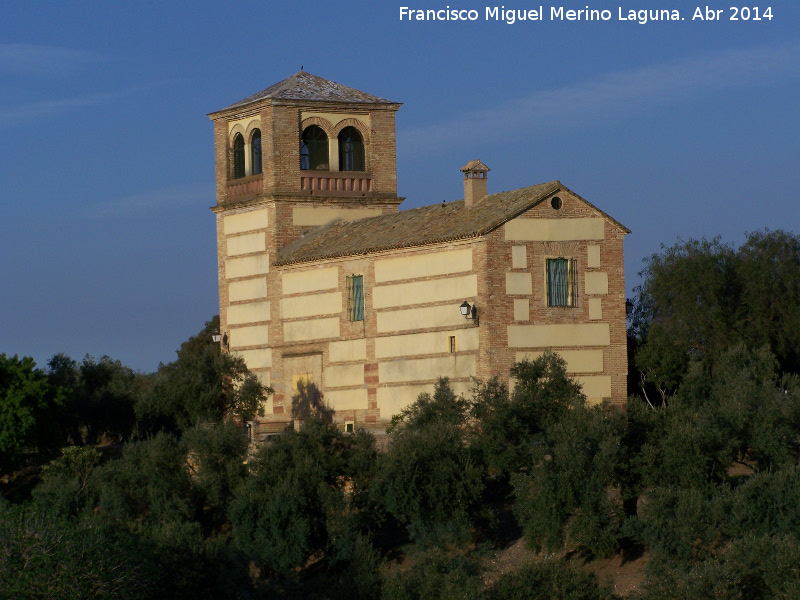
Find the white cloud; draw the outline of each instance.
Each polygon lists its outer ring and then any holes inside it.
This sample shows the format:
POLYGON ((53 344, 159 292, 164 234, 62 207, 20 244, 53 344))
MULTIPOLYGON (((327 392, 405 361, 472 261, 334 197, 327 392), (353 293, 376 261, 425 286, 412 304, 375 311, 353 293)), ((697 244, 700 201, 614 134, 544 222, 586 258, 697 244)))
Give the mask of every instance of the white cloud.
POLYGON ((707 54, 656 65, 601 75, 595 78, 553 90, 545 90, 503 102, 495 107, 468 113, 435 124, 398 131, 398 143, 402 145, 425 139, 429 142, 425 147, 433 151, 442 143, 461 144, 495 142, 525 133, 584 123, 590 120, 615 120, 634 111, 653 110, 666 105, 689 102, 707 95, 730 89, 745 88, 778 80, 784 81, 800 77, 800 42, 707 54))
POLYGON ((213 185, 203 184, 189 184, 176 186, 129 195, 87 207, 85 214, 88 217, 105 218, 134 217, 148 212, 195 204, 204 204, 209 207, 215 203, 214 190, 213 185))
POLYGON ((0 71, 17 75, 48 76, 61 76, 70 74, 79 69, 108 60, 105 56, 91 52, 66 48, 41 45, 15 43, 17 44, 0 44, 0 71))
POLYGON ((81 97, 34 102, 9 108, 0 108, 0 128, 12 126, 39 119, 47 118, 76 109, 96 105, 128 95, 130 91, 121 93, 105 93, 93 94, 81 97))
POLYGON ((84 96, 32 102, 8 108, 0 108, 0 129, 20 125, 40 119, 47 119, 73 110, 97 105, 131 96, 166 84, 156 82, 150 84, 140 85, 116 92, 108 92, 89 94, 84 96))

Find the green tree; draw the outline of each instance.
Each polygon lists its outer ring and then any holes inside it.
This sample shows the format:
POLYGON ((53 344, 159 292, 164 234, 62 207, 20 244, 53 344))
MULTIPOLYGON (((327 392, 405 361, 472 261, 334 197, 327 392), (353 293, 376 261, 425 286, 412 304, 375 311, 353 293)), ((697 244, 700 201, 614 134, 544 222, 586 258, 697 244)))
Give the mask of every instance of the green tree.
POLYGON ((741 342, 753 348, 767 345, 776 358, 782 372, 800 373, 800 237, 780 230, 749 233, 745 243, 737 249, 718 240, 691 240, 666 247, 646 260, 632 319, 631 333, 635 341, 636 353, 634 359, 642 381, 645 396, 652 405, 662 402, 677 389, 691 360, 702 360, 713 370, 715 357, 727 348, 741 342))
POLYGON ((662 247, 662 252, 645 259, 646 268, 639 274, 643 282, 637 289, 638 294, 632 319, 632 333, 639 342, 635 362, 645 384, 644 391, 658 389, 661 401, 677 388, 691 358, 700 359, 711 355, 730 344, 737 329, 737 305, 739 293, 739 284, 734 265, 735 255, 733 248, 717 239, 681 242, 671 247, 662 247))
POLYGON ((69 446, 62 449, 60 457, 56 458, 42 468, 42 481, 33 491, 34 502, 48 514, 66 517, 77 517, 84 511, 90 508, 93 498, 91 485, 92 477, 101 460, 101 454, 93 447, 69 446))
POLYGON ((0 353, 0 464, 10 462, 17 451, 23 448, 52 448, 57 446, 61 440, 57 420, 64 398, 62 390, 49 384, 45 373, 36 367, 34 360, 29 357, 8 356, 0 353))
POLYGON ((419 551, 413 552, 406 558, 411 564, 410 568, 388 570, 385 575, 381 600, 481 600, 484 596, 482 591, 483 585, 480 574, 480 566, 476 558, 456 553, 448 553, 442 549, 434 547, 419 551))
POLYGON ((388 451, 382 458, 381 469, 375 491, 386 510, 406 528, 414 540, 439 543, 456 541, 461 542, 470 539, 472 520, 478 509, 483 487, 483 466, 467 443, 467 429, 465 423, 468 405, 465 401, 457 398, 449 387, 447 378, 437 381, 433 397, 424 393, 394 421, 388 451))
POLYGON ((233 354, 221 351, 218 344, 212 341, 213 332, 218 329, 218 316, 207 323, 203 330, 182 344, 176 361, 159 367, 151 389, 136 405, 135 410, 145 433, 163 430, 174 432, 185 431, 200 423, 216 423, 226 418, 245 421, 250 420, 257 414, 263 414, 263 401, 272 390, 262 385, 254 374, 249 372, 243 359, 233 354))
POLYGON ((501 576, 488 592, 488 600, 548 600, 557 598, 561 600, 606 600, 614 598, 609 586, 602 584, 595 575, 574 569, 554 559, 541 562, 527 564, 501 576))
POLYGON ((135 426, 134 406, 137 399, 143 392, 147 385, 146 377, 106 356, 96 359, 87 355, 80 364, 63 354, 57 354, 48 361, 48 376, 52 384, 61 386, 67 395, 61 424, 73 444, 96 444, 102 440, 119 443, 129 440, 135 426))
POLYGON ((486 383, 478 382, 473 394, 472 414, 475 420, 476 433, 473 443, 482 451, 485 461, 496 472, 506 476, 530 466, 532 462, 541 458, 541 448, 546 428, 559 421, 571 408, 582 405, 584 401, 580 386, 566 375, 566 363, 558 355, 548 351, 533 361, 524 361, 517 364, 510 371, 516 383, 513 394, 494 378, 486 383))
POLYGON ((288 575, 292 569, 302 567, 312 553, 343 556, 348 554, 345 547, 358 533, 357 505, 346 492, 347 482, 360 479, 355 467, 365 461, 352 456, 361 451, 374 451, 374 445, 365 444, 358 437, 345 435, 335 426, 316 418, 307 419, 298 432, 290 431, 273 442, 263 445, 250 463, 250 477, 237 489, 229 509, 233 539, 239 549, 269 573, 288 575))

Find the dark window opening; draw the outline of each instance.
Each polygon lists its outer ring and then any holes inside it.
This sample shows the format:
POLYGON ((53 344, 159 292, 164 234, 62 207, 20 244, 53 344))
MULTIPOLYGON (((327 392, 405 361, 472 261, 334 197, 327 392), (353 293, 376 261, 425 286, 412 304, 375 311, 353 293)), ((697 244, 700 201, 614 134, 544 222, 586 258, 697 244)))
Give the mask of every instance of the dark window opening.
POLYGON ((240 178, 245 177, 245 162, 244 143, 244 139, 241 134, 237 134, 234 139, 233 148, 233 178, 240 178))
POLYGON ((339 150, 339 171, 365 171, 365 153, 363 140, 360 133, 355 127, 350 126, 343 129, 338 136, 339 150))
POLYGON ((576 260, 573 258, 557 258, 555 259, 547 259, 547 296, 548 306, 565 307, 577 307, 577 271, 576 260))
POLYGON ((329 170, 328 144, 328 139, 326 134, 323 129, 315 125, 311 125, 304 130, 301 137, 300 153, 302 170, 329 170))
POLYGON ((252 174, 255 175, 262 173, 262 161, 261 138, 261 133, 259 129, 256 129, 253 133, 251 140, 251 152, 252 174))

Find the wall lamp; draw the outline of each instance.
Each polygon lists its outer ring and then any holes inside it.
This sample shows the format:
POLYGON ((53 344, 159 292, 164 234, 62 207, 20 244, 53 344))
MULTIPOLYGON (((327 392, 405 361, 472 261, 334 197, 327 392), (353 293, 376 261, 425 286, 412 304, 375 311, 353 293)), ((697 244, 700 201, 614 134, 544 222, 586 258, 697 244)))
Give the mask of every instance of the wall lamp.
POLYGON ((214 343, 221 343, 222 349, 227 350, 228 346, 228 337, 227 333, 221 335, 216 329, 212 335, 212 339, 214 343))
POLYGON ((476 304, 471 305, 465 300, 460 306, 460 310, 462 315, 467 319, 471 319, 475 321, 476 325, 479 324, 478 313, 476 304))

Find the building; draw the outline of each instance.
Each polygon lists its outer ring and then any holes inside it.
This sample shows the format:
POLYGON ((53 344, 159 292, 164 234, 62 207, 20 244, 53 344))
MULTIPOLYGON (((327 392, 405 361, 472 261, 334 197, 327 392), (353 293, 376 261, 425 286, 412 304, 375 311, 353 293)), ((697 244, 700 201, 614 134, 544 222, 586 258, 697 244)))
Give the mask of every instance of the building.
POLYGON ((341 423, 377 423, 387 420, 446 375, 457 392, 469 392, 474 377, 486 379, 495 374, 508 382, 510 366, 524 357, 534 357, 549 347, 561 354, 590 401, 625 402, 627 367, 623 250, 624 226, 557 181, 497 194, 487 194, 489 168, 475 159, 463 167, 464 200, 401 211, 396 182, 395 114, 401 105, 301 71, 263 91, 209 115, 214 124, 217 198, 216 213, 219 266, 220 323, 224 346, 243 357, 251 370, 275 390, 266 408, 266 421, 290 419, 293 395, 301 381, 315 384, 341 423))

